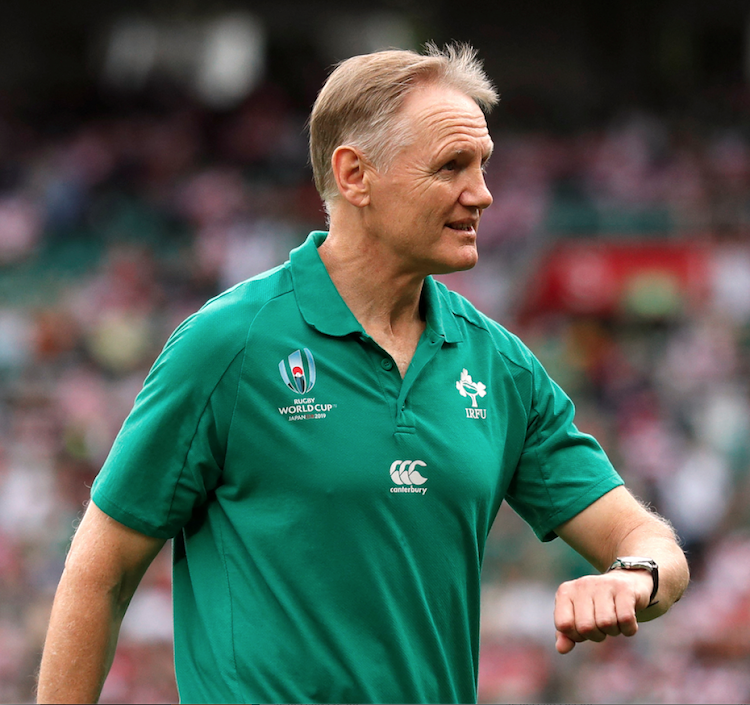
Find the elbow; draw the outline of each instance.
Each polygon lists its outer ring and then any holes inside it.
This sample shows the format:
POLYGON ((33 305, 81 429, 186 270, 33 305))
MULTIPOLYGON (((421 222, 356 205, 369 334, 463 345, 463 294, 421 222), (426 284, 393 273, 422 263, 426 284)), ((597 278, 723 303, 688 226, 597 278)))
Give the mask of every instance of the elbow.
POLYGON ((81 560, 80 556, 73 557, 69 555, 66 561, 61 583, 66 585, 73 593, 92 603, 103 605, 106 603, 113 619, 119 622, 123 618, 134 593, 134 589, 129 587, 127 574, 106 565, 89 560, 81 560))

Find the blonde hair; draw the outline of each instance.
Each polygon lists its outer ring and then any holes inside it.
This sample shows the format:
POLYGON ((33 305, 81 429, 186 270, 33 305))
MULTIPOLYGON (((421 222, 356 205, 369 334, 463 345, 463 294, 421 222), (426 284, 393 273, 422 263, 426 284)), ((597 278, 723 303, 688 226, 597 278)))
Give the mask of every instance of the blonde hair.
POLYGON ((442 50, 432 43, 427 43, 424 56, 410 50, 388 50, 352 57, 338 64, 323 86, 314 104, 309 121, 310 139, 310 156, 316 188, 326 204, 339 195, 331 165, 331 158, 336 148, 344 144, 358 147, 376 167, 386 169, 398 148, 404 146, 410 138, 409 128, 399 118, 399 112, 406 95, 418 85, 433 83, 456 89, 473 99, 486 114, 498 103, 498 94, 484 71, 474 48, 467 44, 451 44, 442 50))

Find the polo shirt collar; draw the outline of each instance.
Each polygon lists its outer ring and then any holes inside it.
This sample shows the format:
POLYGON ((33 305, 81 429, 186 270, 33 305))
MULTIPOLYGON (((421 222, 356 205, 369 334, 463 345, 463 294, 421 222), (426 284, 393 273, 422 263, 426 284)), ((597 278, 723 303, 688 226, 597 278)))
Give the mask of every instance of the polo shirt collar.
POLYGON ((363 333, 363 329, 342 298, 332 281, 317 250, 327 237, 327 232, 313 231, 303 244, 290 252, 291 273, 299 309, 307 324, 324 334, 334 336, 345 336, 352 333, 363 333))
POLYGON ((448 343, 456 343, 463 341, 463 336, 447 300, 447 293, 439 288, 432 276, 428 276, 424 281, 422 293, 427 326, 448 343))
MULTIPOLYGON (((342 337, 354 333, 364 333, 363 329, 342 298, 332 281, 317 250, 327 237, 327 232, 313 231, 304 243, 290 253, 291 273, 298 305, 302 316, 308 324, 323 334, 342 337)), ((424 281, 423 293, 427 326, 447 342, 460 342, 463 337, 443 293, 431 276, 424 281)))

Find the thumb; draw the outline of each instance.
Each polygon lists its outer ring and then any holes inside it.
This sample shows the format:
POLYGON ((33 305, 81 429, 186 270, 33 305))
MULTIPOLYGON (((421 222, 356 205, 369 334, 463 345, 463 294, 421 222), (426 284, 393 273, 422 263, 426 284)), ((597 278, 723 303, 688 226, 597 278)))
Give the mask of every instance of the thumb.
POLYGON ((559 631, 556 631, 556 650, 561 654, 566 654, 573 650, 575 646, 575 642, 566 635, 559 631))

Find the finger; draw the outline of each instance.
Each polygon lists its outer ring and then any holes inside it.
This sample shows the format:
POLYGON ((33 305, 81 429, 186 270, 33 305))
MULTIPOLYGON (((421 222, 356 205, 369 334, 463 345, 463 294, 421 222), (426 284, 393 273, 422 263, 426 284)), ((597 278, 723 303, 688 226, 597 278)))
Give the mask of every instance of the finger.
POLYGON ((570 584, 563 584, 558 590, 555 600, 554 617, 554 622, 557 632, 561 634, 574 643, 584 641, 584 638, 576 631, 576 620, 574 604, 569 593, 570 588, 570 584))
POLYGON ((620 633, 626 636, 634 636, 638 630, 638 623, 636 617, 634 599, 632 593, 622 591, 615 594, 615 606, 620 633))
POLYGON ((575 615, 575 630, 583 639, 598 642, 603 641, 607 635, 599 628, 598 623, 594 599, 590 596, 586 595, 577 600, 573 607, 575 615))
POLYGON ((560 631, 556 631, 556 650, 561 654, 566 654, 573 650, 576 644, 577 643, 560 631))
POLYGON ((615 597, 612 593, 608 592, 597 597, 595 603, 595 612, 596 624, 599 630, 607 636, 616 636, 621 633, 621 629, 616 606, 615 597))

